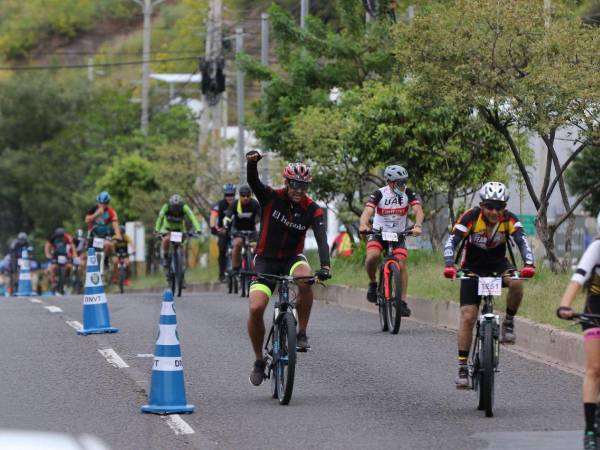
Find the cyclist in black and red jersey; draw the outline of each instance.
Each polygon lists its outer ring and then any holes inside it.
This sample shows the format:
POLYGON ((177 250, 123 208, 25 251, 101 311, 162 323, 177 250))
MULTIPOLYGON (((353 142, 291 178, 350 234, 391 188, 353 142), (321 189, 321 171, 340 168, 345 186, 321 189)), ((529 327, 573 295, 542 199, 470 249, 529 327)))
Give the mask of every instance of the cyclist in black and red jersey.
MULTIPOLYGON (((285 274, 296 276, 311 276, 311 269, 303 253, 305 236, 309 227, 313 229, 318 246, 321 269, 314 274, 323 280, 330 278, 330 263, 323 209, 305 194, 312 179, 310 168, 302 163, 290 163, 284 170, 283 175, 285 184, 283 188, 275 189, 264 185, 258 177, 257 162, 262 158, 258 151, 251 151, 246 154, 247 162, 247 180, 262 208, 261 227, 255 260, 255 269, 256 273, 285 274)), ((263 317, 264 312, 275 287, 275 283, 259 277, 252 282, 250 289, 250 316, 248 322, 248 331, 256 358, 250 377, 250 382, 254 385, 260 385, 264 378, 265 363, 262 352, 265 329, 263 317)), ((297 340, 297 347, 302 350, 310 348, 306 335, 306 331, 313 300, 312 286, 304 283, 298 283, 297 309, 299 322, 297 340)))
MULTIPOLYGON (((455 225, 444 247, 445 268, 443 273, 446 278, 454 279, 457 273, 455 266, 455 251, 461 242, 465 242, 465 254, 460 268, 483 277, 495 274, 504 274, 503 285, 508 287, 506 315, 502 323, 502 343, 515 343, 514 319, 523 297, 523 280, 511 279, 507 273, 516 269, 514 260, 510 262, 506 256, 509 238, 513 239, 519 248, 524 265, 520 272, 523 278, 533 277, 535 273, 534 258, 522 225, 516 215, 506 210, 509 195, 506 186, 499 182, 488 182, 480 190, 480 206, 468 210, 463 214, 455 225)), ((467 362, 471 345, 473 328, 477 318, 480 300, 478 293, 478 283, 476 279, 461 280, 460 295, 460 305, 461 313, 458 336, 458 376, 456 380, 456 388, 468 388, 469 383, 467 362)))

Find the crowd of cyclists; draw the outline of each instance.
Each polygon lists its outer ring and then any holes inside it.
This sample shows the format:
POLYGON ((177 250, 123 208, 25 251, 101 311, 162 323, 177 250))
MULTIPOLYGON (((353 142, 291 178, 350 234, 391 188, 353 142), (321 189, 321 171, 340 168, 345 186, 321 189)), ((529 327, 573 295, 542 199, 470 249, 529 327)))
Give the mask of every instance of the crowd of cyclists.
MULTIPOLYGON (((252 270, 255 275, 250 284, 247 329, 255 359, 249 378, 251 384, 259 386, 265 378, 266 359, 263 353, 265 334, 264 313, 276 283, 261 274, 301 276, 313 276, 322 281, 331 278, 330 251, 327 238, 324 209, 307 195, 312 178, 311 167, 300 162, 288 163, 283 172, 283 187, 274 188, 263 183, 258 175, 258 164, 263 156, 255 150, 246 153, 247 185, 225 184, 222 198, 211 208, 209 230, 218 240, 219 281, 240 272, 242 265, 243 232, 252 244, 252 270), (304 253, 306 233, 311 228, 318 246, 319 268, 313 272, 304 253)), ((515 317, 523 300, 524 292, 523 279, 534 277, 536 268, 532 249, 519 218, 506 208, 510 193, 502 182, 488 181, 479 190, 479 204, 463 213, 451 229, 443 250, 443 277, 456 280, 458 272, 468 272, 480 277, 502 274, 502 287, 509 289, 501 328, 501 342, 508 345, 516 342, 515 317), (519 250, 522 262, 519 268, 512 252, 512 244, 519 250)), ((401 165, 389 165, 383 173, 386 184, 369 195, 357 228, 367 239, 364 268, 369 279, 366 300, 375 304, 377 296, 376 272, 384 250, 394 257, 400 269, 401 291, 400 315, 410 316, 411 312, 406 302, 408 289, 408 250, 403 236, 394 243, 381 239, 382 233, 404 233, 408 228, 412 237, 421 235, 425 215, 418 194, 408 187, 409 175, 401 165), (409 229, 408 215, 412 214, 412 224, 409 229)), ((98 239, 108 261, 115 268, 121 254, 127 264, 131 242, 110 203, 108 192, 101 192, 85 215, 86 233, 79 229, 72 235, 58 227, 47 239, 44 246, 48 278, 56 291, 57 267, 64 265, 67 276, 77 267, 85 266, 86 252, 98 239)), ((585 312, 599 315, 597 320, 584 324, 584 345, 586 356, 586 369, 583 388, 585 422, 584 449, 597 449, 596 406, 600 389, 600 236, 587 248, 565 292, 556 315, 569 320, 576 316, 570 305, 583 286, 588 290, 585 312)), ((467 364, 480 304, 476 279, 460 278, 460 317, 457 344, 457 366, 456 389, 466 389, 470 384, 467 364)), ((192 209, 179 194, 173 194, 161 208, 154 227, 155 236, 160 240, 160 262, 167 269, 171 232, 186 233, 186 220, 193 227, 192 236, 201 234, 201 226, 192 209)), ((298 320, 296 344, 300 352, 310 349, 307 331, 313 300, 312 283, 298 282, 297 308, 298 320)), ((11 244, 7 254, 0 264, 0 270, 9 274, 16 274, 23 249, 33 254, 33 244, 22 231, 11 244)), ((349 237, 342 234, 333 242, 337 253, 351 254, 349 237)), ((16 277, 11 277, 9 292, 14 292, 16 277)))

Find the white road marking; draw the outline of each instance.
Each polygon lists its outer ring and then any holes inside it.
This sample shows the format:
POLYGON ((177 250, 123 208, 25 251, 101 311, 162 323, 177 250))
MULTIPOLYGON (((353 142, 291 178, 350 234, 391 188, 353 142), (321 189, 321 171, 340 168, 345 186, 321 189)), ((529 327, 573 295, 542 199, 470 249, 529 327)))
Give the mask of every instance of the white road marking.
POLYGON ((151 358, 155 356, 152 354, 137 354, 136 356, 140 358, 151 358))
POLYGON ((53 313, 62 312, 64 311, 60 308, 55 306, 47 306, 44 308, 53 313))
POLYGON ((176 435, 190 434, 194 434, 195 432, 188 423, 183 420, 178 414, 174 414, 163 417, 166 422, 176 435))
POLYGON ((112 349, 110 348, 108 349, 98 349, 99 352, 105 357, 109 364, 110 364, 117 368, 125 368, 129 367, 127 363, 112 349))
POLYGON ((30 302, 37 304, 40 304, 45 303, 43 301, 35 298, 30 298, 30 302))
POLYGON ((66 321, 67 325, 68 325, 73 328, 77 331, 83 329, 83 325, 80 322, 76 321, 66 321))

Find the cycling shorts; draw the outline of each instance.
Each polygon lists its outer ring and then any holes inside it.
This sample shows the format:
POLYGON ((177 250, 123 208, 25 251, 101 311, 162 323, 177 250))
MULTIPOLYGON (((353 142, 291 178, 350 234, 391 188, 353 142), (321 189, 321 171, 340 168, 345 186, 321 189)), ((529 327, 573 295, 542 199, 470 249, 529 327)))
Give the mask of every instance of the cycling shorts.
MULTIPOLYGON (((473 305, 479 307, 481 300, 480 296, 478 294, 478 279, 473 279, 461 280, 460 293, 460 306, 473 305)), ((509 270, 515 270, 515 268, 505 257, 505 259, 490 265, 473 268, 462 267, 462 270, 472 272, 482 277, 489 276, 494 273, 503 273, 509 270)), ((503 279, 502 287, 507 287, 507 285, 503 279)))
MULTIPOLYGON (((292 272, 300 265, 305 265, 310 267, 306 258, 302 253, 293 257, 286 259, 277 259, 261 257, 257 255, 254 259, 254 269, 256 273, 264 273, 276 275, 292 275, 292 272)), ((264 292, 269 297, 271 297, 275 289, 277 283, 273 280, 262 278, 258 275, 252 282, 250 286, 250 292, 257 290, 264 292)))
POLYGON ((400 237, 398 242, 393 242, 383 241, 381 237, 377 235, 368 235, 367 240, 367 250, 377 250, 380 252, 382 252, 390 246, 392 251, 393 256, 397 257, 398 259, 403 260, 407 259, 408 255, 408 249, 407 251, 404 237, 400 237))
MULTIPOLYGON (((600 314, 600 295, 588 295, 585 303, 584 312, 590 314, 600 314)), ((585 331, 591 329, 600 329, 600 320, 594 320, 595 323, 587 324, 581 324, 583 330, 585 331)), ((593 337, 591 334, 583 336, 587 340, 593 337)), ((600 332, 597 338, 594 334, 594 338, 600 339, 600 332)))

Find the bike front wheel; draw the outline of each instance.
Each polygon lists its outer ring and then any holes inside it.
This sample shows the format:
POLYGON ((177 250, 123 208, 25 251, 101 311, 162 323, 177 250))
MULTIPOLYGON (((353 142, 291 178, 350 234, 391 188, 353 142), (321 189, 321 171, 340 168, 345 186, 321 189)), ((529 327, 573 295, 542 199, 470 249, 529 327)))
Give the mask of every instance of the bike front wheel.
POLYGON ((479 360, 480 364, 479 373, 480 374, 478 386, 479 392, 479 409, 484 410, 486 417, 493 417, 494 387, 495 376, 494 365, 494 349, 493 322, 486 321, 481 324, 481 331, 480 354, 479 360))
POLYGON ((295 372, 296 358, 296 322, 292 312, 286 312, 280 320, 276 334, 276 349, 274 349, 274 375, 276 380, 278 397, 280 405, 287 405, 292 396, 295 372))
POLYGON ((386 292, 385 304, 386 308, 386 315, 388 323, 388 328, 391 334, 398 334, 401 323, 401 285, 399 267, 395 264, 390 264, 390 271, 388 277, 388 292, 386 292))

